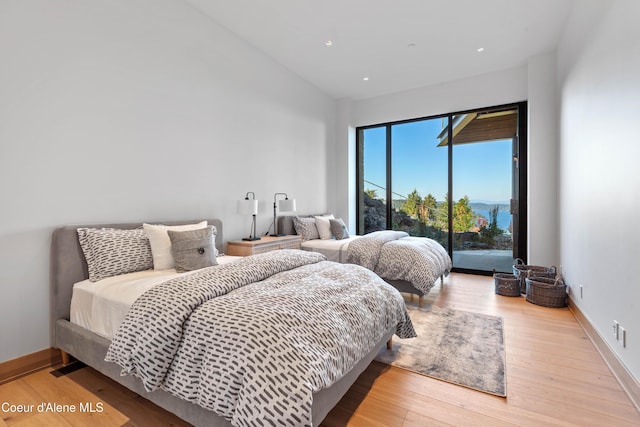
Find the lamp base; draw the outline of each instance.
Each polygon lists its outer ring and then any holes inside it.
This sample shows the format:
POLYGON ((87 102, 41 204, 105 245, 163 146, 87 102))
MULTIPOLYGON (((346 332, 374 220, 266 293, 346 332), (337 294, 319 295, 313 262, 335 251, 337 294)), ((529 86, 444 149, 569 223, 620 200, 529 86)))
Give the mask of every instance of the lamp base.
POLYGON ((254 241, 261 240, 261 238, 259 237, 246 237, 241 239, 244 241, 254 241))
POLYGON ((277 233, 279 234, 271 234, 268 236, 275 237, 282 237, 286 235, 282 233, 277 233))

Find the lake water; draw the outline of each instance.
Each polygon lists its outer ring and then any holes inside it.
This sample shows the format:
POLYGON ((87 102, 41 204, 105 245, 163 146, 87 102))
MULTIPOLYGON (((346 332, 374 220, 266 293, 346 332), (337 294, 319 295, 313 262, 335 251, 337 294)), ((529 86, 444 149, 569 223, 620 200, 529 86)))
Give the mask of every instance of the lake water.
MULTIPOLYGON (((498 210, 498 227, 507 232, 508 232, 512 219, 512 214, 508 211, 498 210)), ((474 210, 474 214, 484 216, 489 222, 490 218, 490 214, 488 210, 474 210)))

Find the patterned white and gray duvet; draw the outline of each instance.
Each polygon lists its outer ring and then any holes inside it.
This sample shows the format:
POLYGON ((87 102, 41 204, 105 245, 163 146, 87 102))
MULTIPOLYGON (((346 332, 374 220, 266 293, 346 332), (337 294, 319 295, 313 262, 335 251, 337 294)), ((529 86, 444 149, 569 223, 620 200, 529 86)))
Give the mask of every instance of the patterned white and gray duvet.
POLYGON ((350 242, 348 248, 347 262, 363 266, 375 272, 381 277, 390 280, 403 280, 411 282, 414 287, 421 291, 426 295, 434 285, 438 278, 449 273, 452 267, 451 259, 446 251, 437 241, 427 238, 409 236, 406 232, 389 230, 370 233, 350 242))
POLYGON ((207 268, 163 283, 146 292, 136 301, 113 339, 105 360, 118 363, 122 368, 122 374, 139 376, 147 390, 163 389, 176 396, 199 405, 227 418, 234 425, 311 425, 312 394, 333 384, 345 374, 381 340, 385 332, 394 327, 399 338, 414 337, 415 333, 401 295, 372 272, 359 266, 329 262, 320 254, 295 250, 284 250, 248 257, 226 265, 207 268))

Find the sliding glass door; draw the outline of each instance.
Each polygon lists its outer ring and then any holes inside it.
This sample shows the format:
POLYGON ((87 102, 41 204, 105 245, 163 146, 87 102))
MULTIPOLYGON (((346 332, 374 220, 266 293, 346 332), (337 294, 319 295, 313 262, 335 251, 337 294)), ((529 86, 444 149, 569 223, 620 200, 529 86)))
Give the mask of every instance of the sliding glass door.
POLYGON ((448 189, 447 150, 436 146, 439 130, 448 123, 446 118, 435 118, 391 125, 391 187, 393 192, 392 229, 405 231, 412 235, 428 237, 438 241, 446 248, 448 244, 448 228, 446 198, 448 189))
POLYGON ((441 243, 451 254, 455 270, 477 272, 510 271, 515 257, 525 258, 524 215, 526 182, 525 159, 520 155, 526 142, 521 136, 526 128, 526 103, 517 104, 360 128, 357 135, 358 179, 358 233, 363 234, 384 229, 403 230, 414 236, 429 237, 441 243))
POLYGON ((457 143, 454 136, 453 157, 453 199, 457 206, 457 210, 468 209, 469 215, 454 225, 455 235, 453 250, 454 266, 464 269, 491 271, 510 271, 514 261, 513 252, 513 220, 510 210, 510 201, 512 193, 512 139, 505 139, 457 143))
POLYGON ((363 214, 358 220, 358 234, 367 234, 374 231, 387 230, 387 201, 390 200, 387 193, 388 182, 388 164, 386 127, 382 126, 360 130, 357 137, 361 144, 359 167, 358 166, 360 187, 359 194, 359 211, 363 214))

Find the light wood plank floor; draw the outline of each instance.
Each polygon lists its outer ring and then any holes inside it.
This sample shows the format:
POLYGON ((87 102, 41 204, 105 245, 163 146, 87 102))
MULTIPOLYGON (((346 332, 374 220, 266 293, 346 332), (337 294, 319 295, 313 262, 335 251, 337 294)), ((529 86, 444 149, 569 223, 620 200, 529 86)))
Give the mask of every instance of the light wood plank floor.
MULTIPOLYGON (((507 364, 507 399, 496 397, 374 362, 323 422, 323 426, 481 426, 520 425, 541 426, 640 426, 640 415, 622 390, 569 310, 538 307, 522 299, 494 295, 492 277, 453 274, 445 280, 445 287, 436 286, 425 300, 428 304, 502 316, 504 320, 507 364)), ((63 405, 76 405, 76 412, 46 413, 29 412, 21 413, 0 411, 2 418, 1 426, 134 426, 187 425, 180 420, 89 368, 84 368, 57 378, 50 374, 51 369, 41 371, 0 386, 0 401, 26 405, 53 402, 63 405), (80 403, 103 404, 103 412, 78 412, 80 403)))

